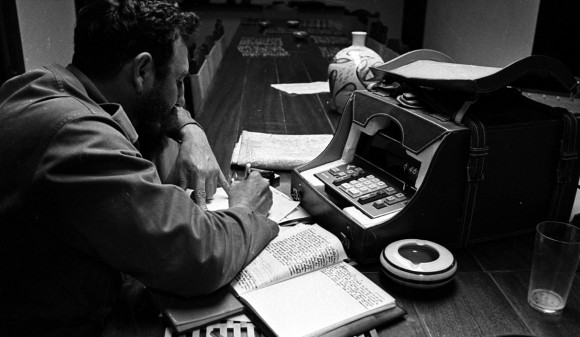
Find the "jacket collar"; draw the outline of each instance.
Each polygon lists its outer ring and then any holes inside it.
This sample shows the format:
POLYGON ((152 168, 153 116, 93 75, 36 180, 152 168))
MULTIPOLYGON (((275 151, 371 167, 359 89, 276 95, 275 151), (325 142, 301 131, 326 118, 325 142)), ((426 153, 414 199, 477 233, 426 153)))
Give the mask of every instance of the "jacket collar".
POLYGON ((80 70, 70 63, 66 68, 80 81, 86 91, 88 96, 94 101, 105 111, 110 114, 113 120, 119 124, 124 131, 131 143, 133 144, 137 143, 138 135, 130 120, 120 104, 113 103, 109 103, 105 97, 88 77, 80 70))

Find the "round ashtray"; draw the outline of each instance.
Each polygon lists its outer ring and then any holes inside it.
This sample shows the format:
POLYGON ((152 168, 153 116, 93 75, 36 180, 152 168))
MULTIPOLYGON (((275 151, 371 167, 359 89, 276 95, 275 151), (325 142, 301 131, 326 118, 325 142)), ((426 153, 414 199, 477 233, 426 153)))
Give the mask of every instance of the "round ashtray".
POLYGON ((288 27, 291 28, 297 28, 299 26, 300 22, 301 21, 295 20, 288 20, 287 23, 288 27))
POLYGON ((382 252, 380 257, 381 269, 386 275, 394 281, 403 285, 415 288, 434 288, 446 284, 452 280, 457 270, 457 264, 454 257, 450 251, 444 247, 431 241, 415 239, 406 239, 394 242, 388 245, 382 252))
POLYGON ((297 39, 303 40, 306 39, 309 35, 310 34, 306 31, 295 31, 291 34, 297 39))

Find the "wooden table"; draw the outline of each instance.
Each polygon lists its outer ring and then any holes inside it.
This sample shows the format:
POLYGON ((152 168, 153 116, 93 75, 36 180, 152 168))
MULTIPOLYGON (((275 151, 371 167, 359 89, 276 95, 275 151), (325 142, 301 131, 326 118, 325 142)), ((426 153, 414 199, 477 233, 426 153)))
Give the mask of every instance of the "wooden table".
MULTIPOLYGON (((450 284, 436 290, 413 290, 396 284, 383 275, 377 264, 363 265, 358 267, 370 278, 389 292, 408 313, 404 319, 376 330, 380 336, 490 336, 513 335, 554 336, 580 336, 580 272, 576 276, 564 314, 557 316, 544 315, 532 309, 526 301, 533 243, 533 234, 520 236, 473 245, 465 249, 452 251, 458 262, 458 271, 455 278, 450 284)), ((237 43, 245 36, 261 36, 257 25, 241 25, 224 57, 222 67, 218 70, 207 98, 195 117, 206 129, 210 142, 225 173, 230 171, 231 152, 242 130, 289 134, 306 134, 333 133, 340 117, 327 109, 328 94, 290 96, 271 88, 269 84, 320 81, 326 80, 327 61, 311 41, 298 43, 289 35, 270 35, 266 37, 280 37, 290 57, 243 57, 237 49, 237 43)), ((163 320, 139 283, 128 279, 123 296, 106 330, 105 336, 163 336, 164 330, 163 320)), ((283 172, 281 190, 289 194, 288 173, 283 172)))
POLYGON ((243 130, 279 134, 333 134, 340 118, 339 114, 329 111, 327 102, 329 98, 329 93, 308 95, 292 96, 271 87, 272 83, 301 83, 327 80, 328 59, 323 58, 317 46, 311 41, 297 41, 289 34, 263 34, 256 22, 245 23, 243 21, 224 56, 222 63, 213 80, 207 97, 201 107, 194 116, 204 127, 213 150, 225 174, 229 173, 232 151, 235 144, 243 130), (281 39, 284 49, 291 55, 287 57, 244 57, 237 49, 240 39, 247 38, 281 39))

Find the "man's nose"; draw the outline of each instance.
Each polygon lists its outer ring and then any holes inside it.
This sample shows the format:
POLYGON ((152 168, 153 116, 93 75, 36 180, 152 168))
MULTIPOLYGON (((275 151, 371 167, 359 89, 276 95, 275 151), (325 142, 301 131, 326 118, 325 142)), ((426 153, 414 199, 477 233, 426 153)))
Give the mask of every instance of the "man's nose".
POLYGON ((183 94, 180 94, 178 97, 176 104, 176 106, 183 107, 185 107, 185 99, 183 94))

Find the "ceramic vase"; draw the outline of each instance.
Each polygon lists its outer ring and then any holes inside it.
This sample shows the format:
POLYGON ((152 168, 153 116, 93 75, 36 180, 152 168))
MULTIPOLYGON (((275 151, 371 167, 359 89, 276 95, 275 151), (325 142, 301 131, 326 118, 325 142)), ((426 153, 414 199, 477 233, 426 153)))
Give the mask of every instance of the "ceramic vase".
POLYGON ((328 68, 328 76, 331 96, 329 103, 331 109, 340 113, 354 90, 366 89, 373 77, 370 67, 377 66, 385 63, 382 59, 376 52, 365 46, 366 32, 352 32, 352 45, 339 51, 333 58, 328 68))

